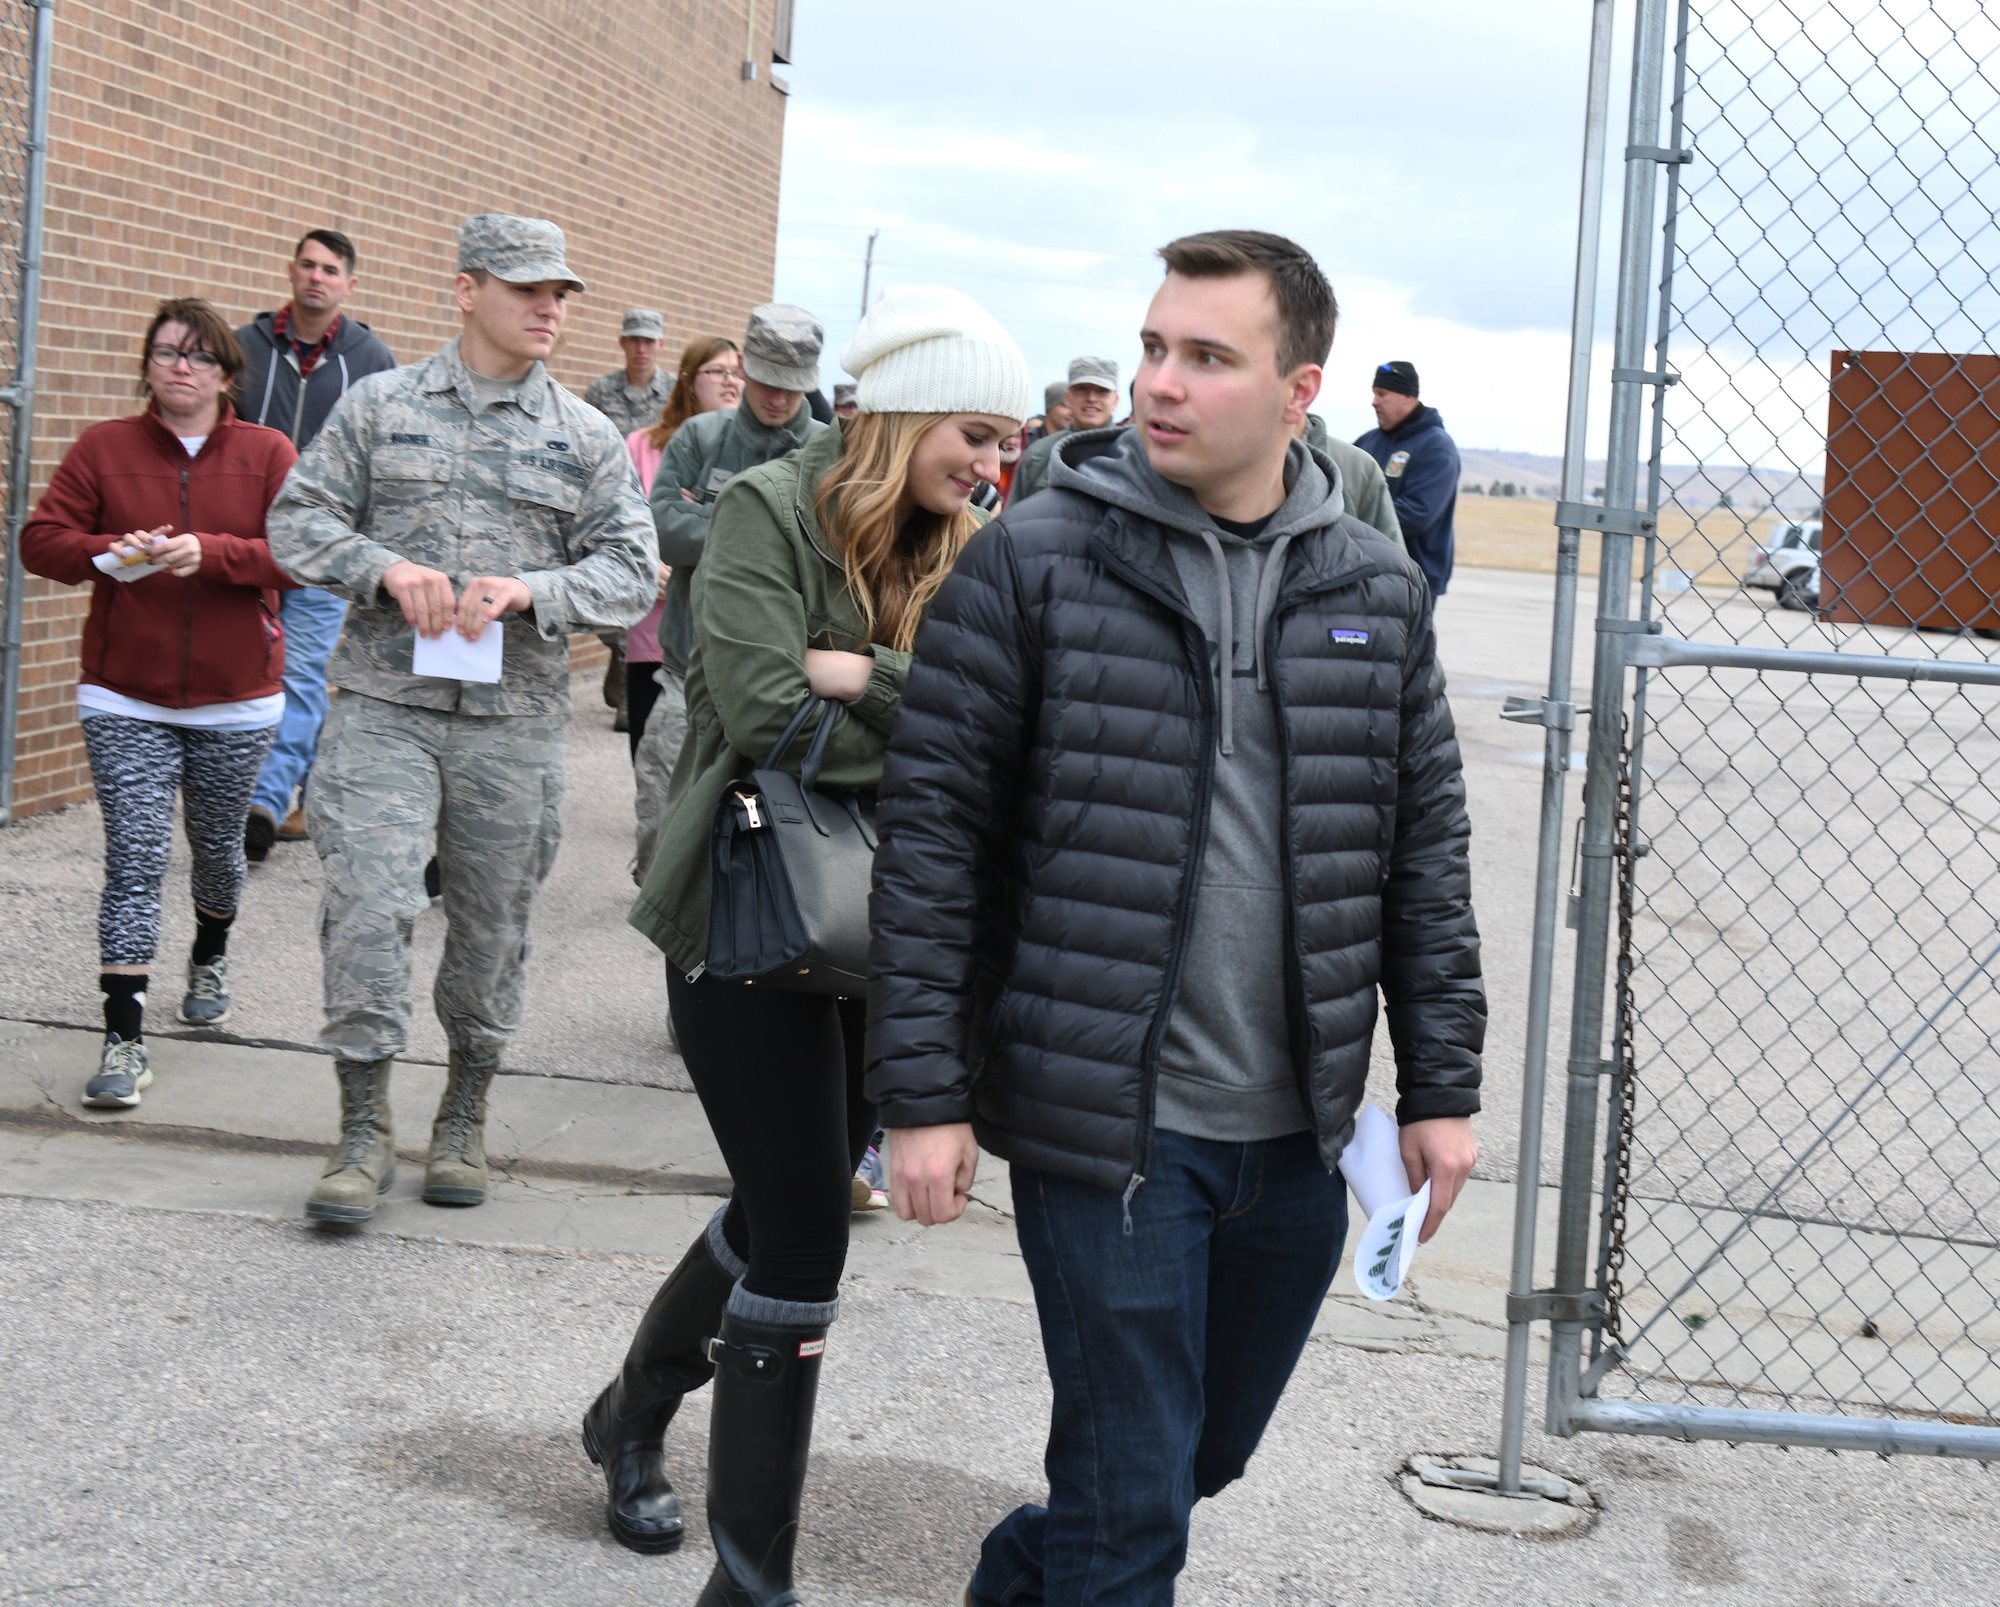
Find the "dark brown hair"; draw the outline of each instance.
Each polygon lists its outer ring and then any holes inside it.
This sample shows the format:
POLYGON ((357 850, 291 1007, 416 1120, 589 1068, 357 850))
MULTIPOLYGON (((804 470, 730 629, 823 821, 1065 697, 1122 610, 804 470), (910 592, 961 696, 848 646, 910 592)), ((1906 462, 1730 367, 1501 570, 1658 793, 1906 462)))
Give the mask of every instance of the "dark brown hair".
POLYGON ((695 414, 695 385, 700 370, 724 352, 735 353, 740 350, 734 341, 722 336, 696 336, 685 344, 681 355, 675 384, 658 422, 648 430, 649 443, 655 448, 663 450, 679 427, 695 414))
POLYGON ((356 270, 358 261, 354 245, 344 233, 330 228, 315 228, 302 235, 294 247, 293 256, 294 261, 308 242, 317 243, 341 258, 350 277, 356 270))
POLYGON ((1305 364, 1324 364, 1332 346, 1339 309, 1331 286, 1310 254, 1286 237, 1256 230, 1217 230, 1179 238, 1157 251, 1169 270, 1193 279, 1230 277, 1254 271, 1268 278, 1279 313, 1278 371, 1284 375, 1305 364))
POLYGON ((211 303, 199 298, 177 298, 160 302, 147 327, 140 351, 140 395, 150 398, 151 392, 146 380, 149 355, 159 330, 168 323, 179 323, 195 335, 194 349, 205 349, 218 359, 225 375, 232 385, 247 366, 247 359, 231 328, 211 303))

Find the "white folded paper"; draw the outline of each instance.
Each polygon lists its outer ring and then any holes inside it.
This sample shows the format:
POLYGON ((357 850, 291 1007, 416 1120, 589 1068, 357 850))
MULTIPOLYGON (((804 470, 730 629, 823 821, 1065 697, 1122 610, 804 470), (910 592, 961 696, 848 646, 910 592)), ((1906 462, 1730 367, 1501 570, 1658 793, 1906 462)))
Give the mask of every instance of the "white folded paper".
POLYGON ((1375 1300, 1388 1300, 1397 1292, 1412 1263, 1430 1200, 1431 1186, 1428 1180, 1414 1195, 1409 1192, 1407 1172, 1400 1154, 1398 1124, 1374 1106, 1363 1103, 1358 1113, 1354 1135, 1339 1159, 1339 1167, 1367 1222, 1357 1239, 1353 1275, 1363 1295, 1375 1300))
POLYGON ((166 565, 150 561, 129 566, 123 563, 114 551, 96 555, 92 560, 93 566, 101 572, 120 582, 128 583, 153 574, 164 572, 166 565))
POLYGON ((468 682, 498 683, 502 677, 502 651, 504 628, 497 622, 489 622, 476 640, 468 641, 454 628, 435 639, 416 634, 411 672, 420 676, 455 679, 468 682))

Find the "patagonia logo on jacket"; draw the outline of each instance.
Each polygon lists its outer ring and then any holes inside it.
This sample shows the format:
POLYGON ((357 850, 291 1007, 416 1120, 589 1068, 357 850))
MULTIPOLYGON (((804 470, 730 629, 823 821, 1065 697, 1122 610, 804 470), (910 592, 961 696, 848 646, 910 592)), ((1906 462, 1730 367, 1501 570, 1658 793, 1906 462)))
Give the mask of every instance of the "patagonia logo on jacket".
POLYGON ((1328 632, 1332 642, 1339 645, 1366 645, 1369 640, 1369 632, 1364 630, 1333 628, 1328 632))

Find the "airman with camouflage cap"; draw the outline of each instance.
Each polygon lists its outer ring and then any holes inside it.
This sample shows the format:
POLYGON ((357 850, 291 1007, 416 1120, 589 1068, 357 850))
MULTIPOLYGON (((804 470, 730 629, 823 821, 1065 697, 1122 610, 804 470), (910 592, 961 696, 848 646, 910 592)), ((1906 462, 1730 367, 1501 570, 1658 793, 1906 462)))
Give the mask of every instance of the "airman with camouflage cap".
POLYGON ((665 331, 662 313, 645 309, 627 309, 623 314, 618 341, 626 357, 623 367, 595 379, 584 392, 584 400, 611 419, 622 435, 658 424, 672 391, 675 375, 662 369, 657 361, 665 331))
POLYGON ((1044 487, 1048 477, 1051 459, 1062 433, 1103 428, 1114 422, 1119 398, 1119 370, 1116 361, 1096 356, 1080 356, 1071 361, 1061 401, 1071 420, 1062 432, 1052 430, 1030 446, 1020 461, 1007 499, 1011 506, 1044 487))
POLYGON ((825 426, 812 417, 804 395, 818 388, 823 327, 809 311, 793 305, 770 303, 752 310, 742 346, 744 393, 737 409, 699 414, 687 420, 670 439, 652 482, 650 503, 663 561, 672 567, 660 629, 662 651, 661 688, 635 756, 638 820, 635 879, 642 883, 651 864, 659 820, 686 725, 684 682, 692 640, 691 585, 706 542, 713 504, 722 487, 737 474, 794 451, 825 426))
POLYGON ((352 388, 282 489, 266 521, 274 557, 292 576, 342 595, 352 606, 328 678, 341 691, 325 729, 309 803, 309 825, 326 873, 321 918, 327 1045, 335 1055, 342 1102, 342 1139, 306 1206, 309 1218, 365 1222, 394 1175, 387 1077, 408 1036, 413 920, 427 906, 421 873, 435 841, 448 928, 433 999, 451 1046, 451 1074, 433 1131, 424 1197, 433 1204, 478 1204, 485 1198, 484 1101, 503 1046, 519 1025, 531 905, 560 841, 570 633, 626 627, 648 611, 656 589, 657 546, 620 437, 607 420, 559 386, 542 366, 563 328, 566 296, 583 285, 567 266, 563 233, 551 222, 484 213, 461 226, 455 294, 463 332, 427 361, 363 379, 352 388), (455 632, 466 641, 500 640, 497 679, 417 673, 416 644, 455 632))

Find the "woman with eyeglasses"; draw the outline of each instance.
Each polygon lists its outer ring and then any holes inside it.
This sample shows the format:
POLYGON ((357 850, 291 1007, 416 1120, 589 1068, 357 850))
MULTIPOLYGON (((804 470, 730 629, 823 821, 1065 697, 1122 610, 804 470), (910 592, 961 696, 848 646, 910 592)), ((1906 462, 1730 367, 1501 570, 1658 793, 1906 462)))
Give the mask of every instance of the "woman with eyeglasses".
POLYGON ((106 837, 105 881, 98 915, 105 1038, 99 1071, 85 1090, 85 1106, 133 1108, 152 1079, 142 1034, 148 976, 160 938, 162 890, 179 794, 191 853, 195 935, 179 1019, 197 1026, 217 1026, 230 1015, 226 944, 246 877, 244 828, 257 776, 283 712, 284 646, 276 593, 294 586, 270 558, 264 516, 297 456, 282 432, 239 420, 229 397, 245 358, 226 320, 205 300, 179 299, 159 303, 140 346, 141 414, 91 426, 67 453, 20 538, 24 566, 46 579, 94 587, 82 641, 78 708, 106 837))
MULTIPOLYGON (((665 449, 677 431, 691 416, 735 407, 741 398, 743 381, 737 343, 722 336, 697 336, 684 345, 674 385, 658 422, 627 435, 626 444, 644 493, 648 493, 665 449)), ((663 655, 658 633, 665 606, 665 589, 670 570, 660 566, 660 593, 651 611, 627 631, 625 650, 629 741, 635 764, 647 721, 660 690, 657 678, 663 655)))

